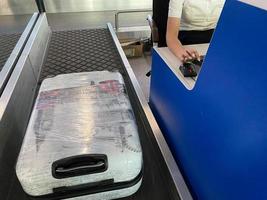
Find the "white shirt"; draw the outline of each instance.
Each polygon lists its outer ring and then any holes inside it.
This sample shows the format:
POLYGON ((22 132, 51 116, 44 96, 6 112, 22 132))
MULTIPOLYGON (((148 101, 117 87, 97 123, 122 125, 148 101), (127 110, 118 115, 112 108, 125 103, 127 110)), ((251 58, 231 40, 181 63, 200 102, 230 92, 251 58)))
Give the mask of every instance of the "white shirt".
POLYGON ((206 30, 213 29, 215 28, 223 7, 225 0, 170 0, 169 7, 169 17, 175 17, 180 19, 180 30, 206 30))

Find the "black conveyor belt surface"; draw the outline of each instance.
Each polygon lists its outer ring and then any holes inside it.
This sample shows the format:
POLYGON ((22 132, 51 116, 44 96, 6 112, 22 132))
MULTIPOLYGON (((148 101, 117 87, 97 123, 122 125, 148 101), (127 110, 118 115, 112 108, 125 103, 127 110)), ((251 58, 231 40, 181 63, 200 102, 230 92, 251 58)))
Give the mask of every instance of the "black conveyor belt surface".
POLYGON ((0 34, 0 73, 3 67, 10 55, 15 46, 19 39, 21 35, 20 33, 15 33, 11 34, 0 34))
MULTIPOLYGON (((159 150, 150 138, 151 130, 146 126, 144 121, 145 117, 140 108, 140 103, 135 100, 136 98, 130 83, 129 79, 126 75, 125 69, 119 55, 115 45, 109 32, 107 29, 94 29, 90 30, 84 30, 66 31, 52 32, 52 37, 49 46, 45 61, 43 65, 39 79, 39 85, 44 78, 55 76, 59 74, 100 70, 119 71, 123 74, 128 93, 134 110, 138 125, 143 152, 144 160, 144 170, 143 181, 141 187, 136 194, 129 197, 123 198, 123 200, 178 200, 179 198, 172 190, 173 185, 169 177, 170 176, 162 157, 159 154, 159 150)), ((12 193, 9 200, 18 200, 18 192, 21 200, 29 200, 23 193, 18 183, 16 183, 14 187, 15 192, 12 193)))
POLYGON ((41 73, 40 80, 42 81, 44 78, 53 76, 64 73, 82 72, 89 71, 97 71, 106 70, 113 71, 118 70, 122 72, 122 66, 120 60, 118 59, 118 55, 110 34, 107 29, 91 29, 89 30, 81 30, 65 31, 53 32, 49 48, 47 57, 41 73))

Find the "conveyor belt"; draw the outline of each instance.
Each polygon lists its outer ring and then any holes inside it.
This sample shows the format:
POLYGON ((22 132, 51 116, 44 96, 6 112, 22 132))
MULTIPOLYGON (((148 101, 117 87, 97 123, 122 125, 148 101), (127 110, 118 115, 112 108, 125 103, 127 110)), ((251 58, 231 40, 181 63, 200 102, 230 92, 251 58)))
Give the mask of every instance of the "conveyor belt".
MULTIPOLYGON (((53 32, 46 60, 42 69, 39 81, 40 82, 45 78, 64 73, 69 73, 102 70, 119 71, 124 74, 124 69, 118 53, 108 29, 92 29, 90 30, 81 30, 65 31, 53 32)), ((133 106, 134 108, 139 127, 139 129, 143 150, 145 171, 143 185, 137 194, 129 198, 124 198, 127 199, 140 200, 147 199, 156 200, 171 199, 169 188, 164 180, 166 175, 165 172, 160 170, 160 162, 156 159, 157 157, 153 151, 151 143, 147 137, 146 129, 142 123, 140 114, 137 110, 136 106, 133 106)), ((129 83, 124 75, 125 83, 129 88, 129 83)), ((129 91, 130 99, 133 100, 132 94, 129 91)), ((132 102, 133 105, 136 102, 132 102)))
POLYGON ((15 33, 11 34, 0 34, 0 71, 1 71, 3 67, 10 55, 15 46, 19 39, 21 35, 21 33, 15 33))
POLYGON ((118 70, 121 72, 123 72, 121 63, 118 57, 117 51, 114 45, 110 34, 107 29, 93 29, 89 30, 83 30, 65 31, 53 32, 46 60, 41 72, 40 81, 47 77, 49 77, 64 73, 69 73, 91 71, 96 71, 105 70, 114 71, 118 70))
MULTIPOLYGON (((89 71, 100 70, 119 71, 123 74, 129 96, 134 110, 138 125, 143 152, 144 160, 144 173, 142 186, 138 192, 131 197, 123 198, 123 200, 178 200, 179 198, 177 194, 171 190, 173 186, 170 182, 170 176, 164 161, 155 145, 149 136, 152 135, 151 131, 146 124, 144 114, 139 103, 135 101, 136 97, 131 87, 130 81, 126 75, 124 67, 118 52, 110 34, 107 29, 93 29, 91 30, 85 30, 65 31, 53 32, 51 38, 47 54, 41 72, 38 83, 41 84, 42 79, 64 73, 82 72, 89 71)), ((22 191, 18 182, 16 182, 11 193, 9 200, 13 200, 17 199, 24 200, 28 199, 22 191)))

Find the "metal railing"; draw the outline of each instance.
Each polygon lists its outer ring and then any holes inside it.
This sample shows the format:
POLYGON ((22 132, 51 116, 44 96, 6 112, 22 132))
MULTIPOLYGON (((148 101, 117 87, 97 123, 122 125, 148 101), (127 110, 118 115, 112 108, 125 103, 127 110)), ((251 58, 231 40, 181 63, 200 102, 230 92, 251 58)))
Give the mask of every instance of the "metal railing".
POLYGON ((129 13, 133 13, 144 12, 142 13, 148 12, 152 12, 152 9, 135 9, 131 10, 125 10, 117 11, 115 14, 115 26, 116 32, 119 28, 119 15, 122 14, 129 13))

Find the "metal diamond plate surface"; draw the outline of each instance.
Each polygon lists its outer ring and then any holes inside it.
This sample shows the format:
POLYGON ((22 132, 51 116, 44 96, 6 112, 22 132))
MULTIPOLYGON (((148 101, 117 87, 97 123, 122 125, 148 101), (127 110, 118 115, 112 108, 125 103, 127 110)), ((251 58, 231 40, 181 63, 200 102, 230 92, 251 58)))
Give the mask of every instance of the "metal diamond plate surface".
POLYGON ((4 65, 9 57, 17 42, 18 41, 21 34, 19 33, 16 33, 12 34, 0 34, 0 71, 1 71, 4 65))
POLYGON ((118 53, 112 39, 111 35, 107 29, 92 29, 88 30, 79 30, 63 31, 53 32, 49 46, 48 53, 39 79, 40 83, 44 78, 51 77, 61 74, 78 72, 99 71, 105 70, 112 71, 120 71, 122 74, 123 72, 122 64, 119 58, 118 53))

